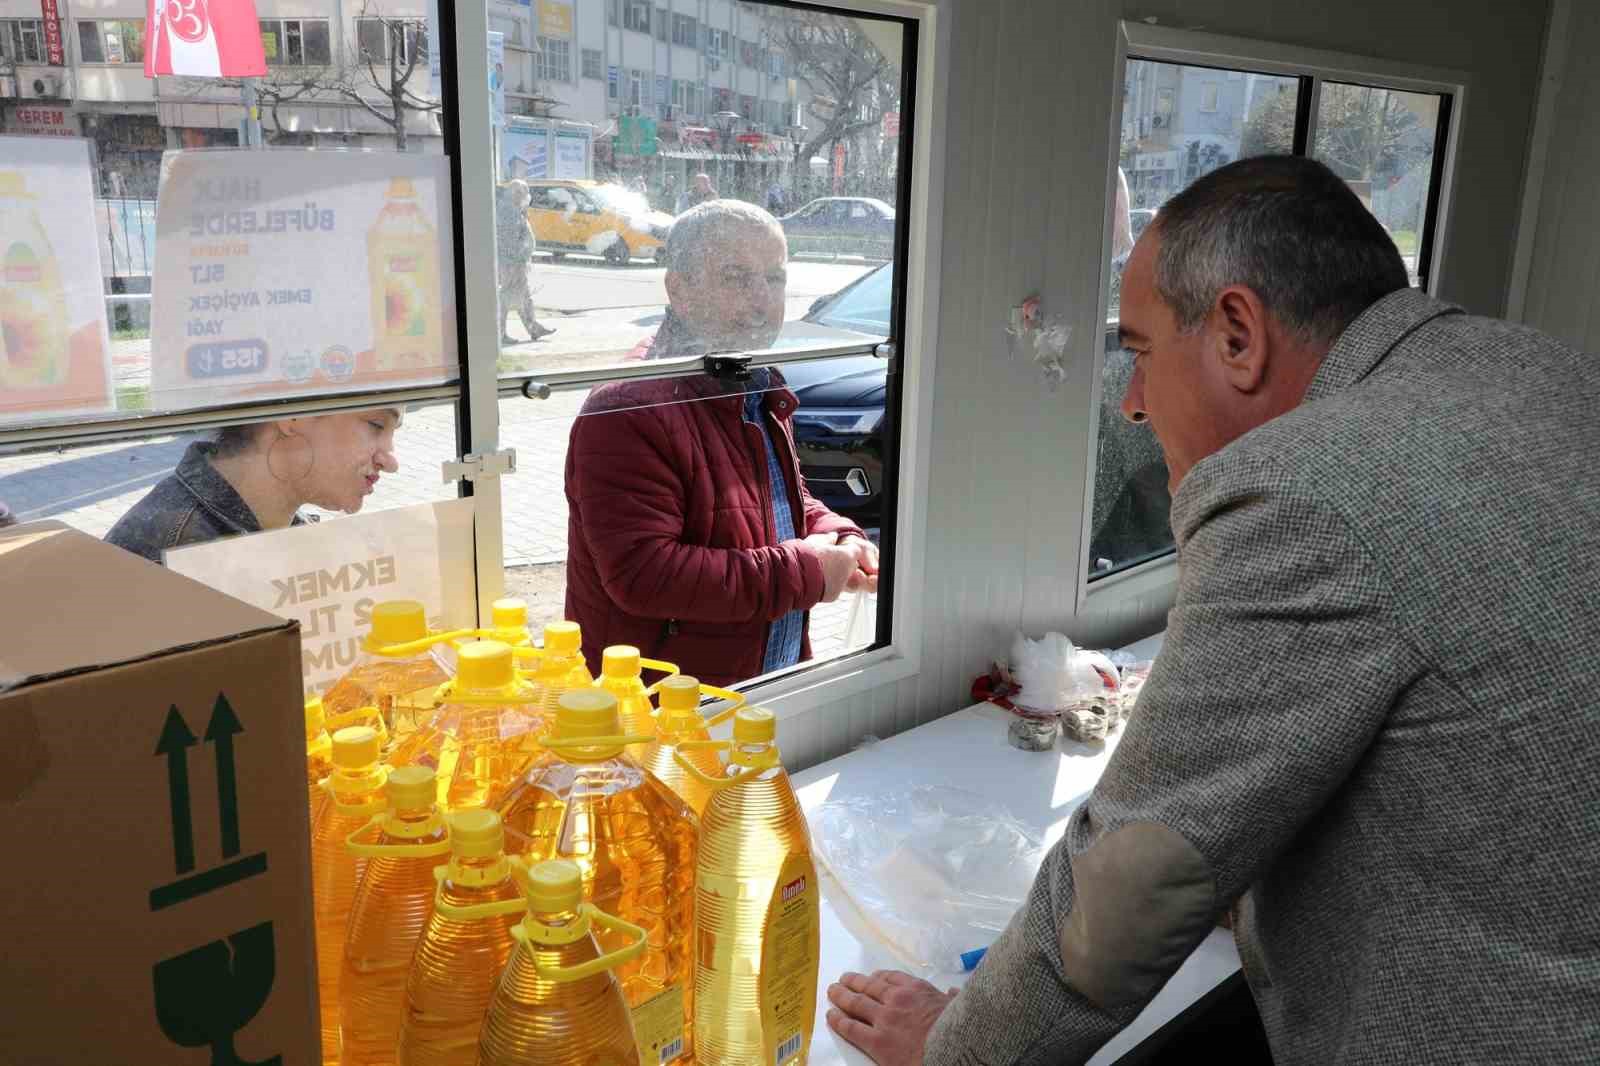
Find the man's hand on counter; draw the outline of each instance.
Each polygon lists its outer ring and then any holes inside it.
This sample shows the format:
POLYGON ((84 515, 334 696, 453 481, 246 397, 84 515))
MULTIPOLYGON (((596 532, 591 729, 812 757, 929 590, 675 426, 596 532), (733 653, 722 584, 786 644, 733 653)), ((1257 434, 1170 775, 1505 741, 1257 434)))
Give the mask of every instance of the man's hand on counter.
POLYGON ((832 1008, 827 1012, 828 1027, 881 1066, 921 1066, 926 1039, 939 1016, 957 994, 957 990, 942 992, 932 984, 902 972, 878 970, 869 976, 847 971, 827 991, 832 1008))

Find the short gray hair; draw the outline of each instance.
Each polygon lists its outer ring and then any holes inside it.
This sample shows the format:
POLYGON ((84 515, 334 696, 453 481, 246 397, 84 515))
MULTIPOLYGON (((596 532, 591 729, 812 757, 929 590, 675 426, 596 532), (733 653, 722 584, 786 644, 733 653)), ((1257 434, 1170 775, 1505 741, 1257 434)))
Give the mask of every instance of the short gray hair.
POLYGON ((1357 316, 1382 297, 1410 285, 1406 266, 1388 233, 1343 180, 1322 164, 1302 156, 1260 156, 1231 163, 1201 178, 1162 206, 1153 225, 1160 239, 1154 286, 1186 331, 1200 326, 1222 289, 1234 284, 1248 286, 1283 324, 1308 343, 1332 343, 1357 316))
POLYGON ((665 253, 665 267, 670 272, 692 273, 705 263, 715 245, 726 239, 729 232, 749 228, 765 229, 782 234, 782 228, 774 217, 759 206, 734 199, 715 199, 703 203, 687 211, 676 219, 667 238, 665 253))

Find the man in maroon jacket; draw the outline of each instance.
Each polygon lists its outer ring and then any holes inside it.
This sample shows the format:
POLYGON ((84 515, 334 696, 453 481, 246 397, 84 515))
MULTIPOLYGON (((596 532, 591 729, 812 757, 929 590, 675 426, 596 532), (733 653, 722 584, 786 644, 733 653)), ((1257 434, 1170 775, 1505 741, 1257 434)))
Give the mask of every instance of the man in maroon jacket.
MULTIPOLYGON (((606 645, 634 644, 648 657, 668 659, 707 683, 728 685, 809 659, 808 610, 847 591, 876 589, 878 555, 863 531, 810 496, 800 473, 789 423, 798 402, 776 370, 756 369, 750 382, 729 383, 701 375, 605 385, 591 394, 571 432, 565 480, 569 507, 569 546, 566 615, 582 627, 585 656, 594 670, 606 645)), ((677 218, 666 248, 669 308, 644 357, 667 358, 766 348, 775 342, 785 314, 786 240, 773 218, 759 207, 736 201, 714 199, 677 218)))

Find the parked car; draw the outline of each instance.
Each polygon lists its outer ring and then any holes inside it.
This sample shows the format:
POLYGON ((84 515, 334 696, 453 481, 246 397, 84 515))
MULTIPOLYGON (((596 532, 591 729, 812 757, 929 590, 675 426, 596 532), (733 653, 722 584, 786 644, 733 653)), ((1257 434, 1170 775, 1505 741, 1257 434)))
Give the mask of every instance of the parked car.
POLYGON ((553 253, 558 260, 568 253, 603 255, 613 265, 625 265, 635 256, 659 261, 674 218, 669 214, 651 209, 643 196, 619 185, 583 180, 535 179, 528 181, 531 197, 528 213, 540 250, 553 253))
POLYGON ((814 200, 778 220, 789 238, 836 238, 867 242, 881 247, 872 250, 891 251, 895 229, 895 209, 879 199, 860 197, 827 197, 814 200))

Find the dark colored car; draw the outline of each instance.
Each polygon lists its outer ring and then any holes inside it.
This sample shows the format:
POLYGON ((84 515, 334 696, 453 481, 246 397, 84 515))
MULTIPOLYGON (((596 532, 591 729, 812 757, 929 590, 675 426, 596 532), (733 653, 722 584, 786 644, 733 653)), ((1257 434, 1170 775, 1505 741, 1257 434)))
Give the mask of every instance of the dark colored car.
MULTIPOLYGON (((883 361, 872 356, 812 363, 785 364, 783 374, 800 401, 792 423, 802 470, 811 493, 835 511, 872 530, 881 523, 883 475, 883 426, 886 397, 886 369, 883 361)), ((888 335, 893 264, 884 264, 842 289, 815 301, 801 322, 880 338, 888 335)), ((785 327, 783 344, 808 341, 803 324, 793 323, 785 327)))
POLYGON ((891 251, 895 232, 895 209, 879 199, 860 197, 827 197, 813 200, 779 221, 794 251, 812 250, 886 254, 891 251))

